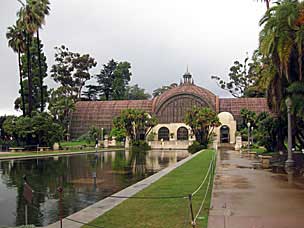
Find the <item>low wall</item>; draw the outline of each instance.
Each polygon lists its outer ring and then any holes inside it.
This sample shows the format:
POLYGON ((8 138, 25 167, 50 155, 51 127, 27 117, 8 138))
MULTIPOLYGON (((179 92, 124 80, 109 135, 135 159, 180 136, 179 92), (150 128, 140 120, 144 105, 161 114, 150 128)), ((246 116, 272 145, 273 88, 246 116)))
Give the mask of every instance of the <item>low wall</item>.
POLYGON ((193 141, 149 141, 148 143, 152 150, 153 149, 174 149, 187 150, 189 146, 193 144, 193 141))

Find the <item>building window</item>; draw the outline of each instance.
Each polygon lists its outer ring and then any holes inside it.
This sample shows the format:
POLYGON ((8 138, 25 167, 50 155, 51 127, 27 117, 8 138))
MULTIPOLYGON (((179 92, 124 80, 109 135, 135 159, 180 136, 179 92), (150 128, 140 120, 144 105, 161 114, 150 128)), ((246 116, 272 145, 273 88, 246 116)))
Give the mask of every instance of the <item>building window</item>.
POLYGON ((166 127, 161 127, 158 132, 158 140, 169 141, 169 129, 166 127))
POLYGON ((177 131, 177 140, 188 140, 188 129, 185 127, 180 127, 177 131))

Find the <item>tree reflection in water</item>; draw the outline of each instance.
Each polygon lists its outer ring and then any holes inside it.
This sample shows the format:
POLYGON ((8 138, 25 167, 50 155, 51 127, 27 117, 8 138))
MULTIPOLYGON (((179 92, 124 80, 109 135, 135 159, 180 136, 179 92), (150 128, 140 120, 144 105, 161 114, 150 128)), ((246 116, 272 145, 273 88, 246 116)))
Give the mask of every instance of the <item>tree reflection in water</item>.
POLYGON ((63 210, 64 216, 69 215, 110 195, 156 172, 161 169, 182 159, 188 156, 188 152, 174 151, 169 152, 159 151, 145 151, 134 149, 129 151, 104 152, 92 154, 35 159, 8 161, 0 161, 0 206, 1 210, 0 217, 0 226, 11 226, 24 224, 24 210, 25 202, 23 198, 23 176, 26 175, 28 182, 34 190, 33 204, 28 209, 28 217, 29 223, 39 226, 44 226, 58 220, 58 212, 59 210, 57 189, 60 185, 64 188, 63 197, 63 210))

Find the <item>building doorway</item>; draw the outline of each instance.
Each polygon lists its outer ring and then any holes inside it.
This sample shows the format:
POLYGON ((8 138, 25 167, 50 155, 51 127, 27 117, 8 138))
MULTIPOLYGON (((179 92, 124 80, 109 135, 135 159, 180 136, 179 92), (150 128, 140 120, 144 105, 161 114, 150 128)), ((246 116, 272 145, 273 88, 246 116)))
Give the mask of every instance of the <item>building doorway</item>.
POLYGON ((177 134, 177 140, 186 140, 190 139, 188 137, 188 129, 185 127, 180 127, 179 129, 178 127, 177 134))
POLYGON ((161 140, 165 141, 169 141, 169 129, 166 127, 161 127, 158 132, 158 140, 161 141, 161 140))
POLYGON ((223 125, 220 129, 220 142, 223 143, 229 143, 230 141, 230 130, 228 126, 227 125, 223 125))

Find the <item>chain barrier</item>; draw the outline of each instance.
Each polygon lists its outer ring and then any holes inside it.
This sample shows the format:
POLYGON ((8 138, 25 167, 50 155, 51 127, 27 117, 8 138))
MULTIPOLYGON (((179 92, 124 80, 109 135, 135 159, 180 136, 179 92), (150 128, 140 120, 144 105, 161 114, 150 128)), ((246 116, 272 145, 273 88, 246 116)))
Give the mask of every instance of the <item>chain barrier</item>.
POLYGON ((197 213, 194 219, 195 224, 196 222, 196 221, 201 212, 202 209, 206 201, 207 195, 208 195, 211 181, 212 173, 210 173, 208 183, 207 189, 205 191, 204 197, 197 213))
MULTIPOLYGON (((196 222, 203 208, 207 198, 210 188, 212 181, 211 181, 214 173, 216 156, 216 151, 211 159, 207 172, 203 180, 197 188, 191 193, 187 195, 161 196, 127 196, 113 195, 109 195, 105 197, 123 199, 153 199, 151 200, 158 199, 189 199, 189 206, 186 210, 189 216, 186 215, 184 225, 186 227, 188 223, 189 219, 190 219, 192 227, 196 227, 196 222), (193 198, 202 188, 206 182, 208 178, 208 183, 204 196, 197 213, 194 215, 193 205, 192 204, 193 198)), ((56 195, 59 195, 60 204, 62 204, 62 195, 65 193, 71 193, 91 195, 100 195, 100 193, 88 192, 78 192, 72 191, 68 192, 63 190, 62 188, 58 188, 57 193, 46 193, 35 191, 32 192, 35 194, 40 194, 45 196, 49 198, 55 198, 56 195)), ((105 228, 103 227, 97 226, 71 219, 66 217, 65 219, 73 222, 92 227, 99 228, 105 228)), ((60 223, 60 227, 62 227, 62 222, 63 218, 61 213, 60 223)))
POLYGON ((199 193, 199 191, 205 183, 210 173, 212 165, 213 165, 215 158, 215 154, 213 157, 212 155, 212 159, 210 163, 206 174, 202 182, 201 183, 197 188, 192 194, 193 197, 198 191, 199 193))

